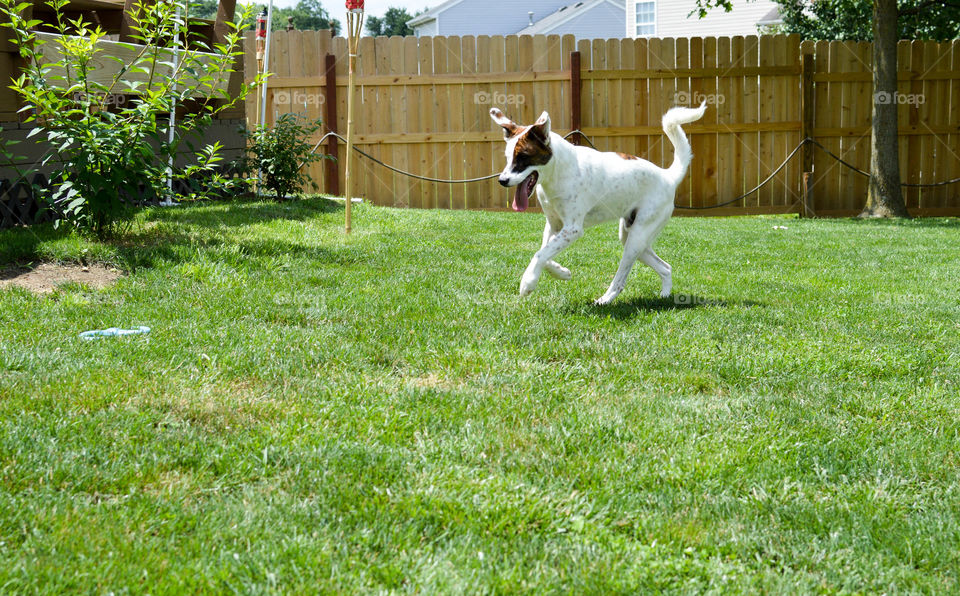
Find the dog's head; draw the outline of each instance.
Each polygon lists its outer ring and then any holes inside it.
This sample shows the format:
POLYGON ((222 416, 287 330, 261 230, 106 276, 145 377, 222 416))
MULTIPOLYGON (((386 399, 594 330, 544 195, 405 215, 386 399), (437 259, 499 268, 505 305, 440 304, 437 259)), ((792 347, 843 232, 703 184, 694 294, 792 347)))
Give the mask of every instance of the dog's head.
POLYGON ((550 119, 547 112, 543 112, 536 122, 529 126, 518 125, 507 117, 496 107, 490 110, 491 119, 503 128, 506 142, 506 165, 499 177, 500 184, 506 187, 517 186, 512 207, 516 211, 522 211, 527 208, 529 199, 537 184, 539 176, 538 171, 549 162, 553 155, 550 143, 550 119))

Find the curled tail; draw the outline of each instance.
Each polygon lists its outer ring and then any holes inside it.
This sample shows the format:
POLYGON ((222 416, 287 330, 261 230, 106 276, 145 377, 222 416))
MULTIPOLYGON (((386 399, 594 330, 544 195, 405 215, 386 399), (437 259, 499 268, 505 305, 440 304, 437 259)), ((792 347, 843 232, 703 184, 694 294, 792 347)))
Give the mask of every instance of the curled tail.
POLYGON ((672 143, 675 150, 675 155, 673 163, 666 172, 675 185, 679 184, 685 174, 692 159, 692 152, 688 141, 680 125, 698 120, 704 115, 706 108, 706 101, 698 108, 673 107, 665 113, 662 119, 662 125, 665 133, 672 143))

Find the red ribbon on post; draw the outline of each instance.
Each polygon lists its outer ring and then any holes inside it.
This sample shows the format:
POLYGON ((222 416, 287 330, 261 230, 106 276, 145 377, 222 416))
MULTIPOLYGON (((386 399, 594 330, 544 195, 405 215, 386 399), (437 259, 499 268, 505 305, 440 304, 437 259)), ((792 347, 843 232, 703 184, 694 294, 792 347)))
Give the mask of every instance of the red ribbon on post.
POLYGON ((265 11, 257 15, 256 22, 256 39, 266 39, 266 11, 265 11))
POLYGON ((346 6, 347 10, 364 10, 364 0, 346 0, 346 6))

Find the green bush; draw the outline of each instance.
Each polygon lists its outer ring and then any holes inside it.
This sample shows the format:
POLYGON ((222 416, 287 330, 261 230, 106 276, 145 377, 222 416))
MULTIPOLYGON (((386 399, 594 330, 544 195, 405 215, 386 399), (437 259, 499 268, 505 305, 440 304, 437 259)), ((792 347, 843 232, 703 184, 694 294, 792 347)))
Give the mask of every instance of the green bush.
POLYGON ((248 140, 246 154, 240 163, 240 169, 252 178, 259 176, 261 187, 270 190, 278 201, 288 196, 301 192, 305 184, 309 183, 315 191, 318 187, 305 172, 304 166, 312 162, 331 157, 313 152, 313 146, 306 140, 321 127, 322 121, 308 121, 293 113, 288 113, 280 116, 272 128, 264 126, 259 127, 253 131, 241 132, 248 140))
POLYGON ((22 74, 11 87, 23 98, 28 121, 38 125, 31 134, 43 134, 52 148, 41 164, 60 163, 53 178, 54 190, 51 198, 64 221, 100 236, 114 232, 129 214, 132 199, 145 193, 165 200, 174 199, 169 180, 204 176, 216 178, 215 168, 221 160, 219 142, 196 149, 191 143, 216 114, 242 100, 253 85, 244 85, 234 98, 217 82, 228 80, 238 56, 242 55, 242 24, 250 19, 250 9, 244 10, 231 25, 224 43, 210 47, 187 27, 193 19, 187 0, 146 0, 133 6, 135 44, 117 44, 135 53, 133 60, 125 61, 104 51, 104 30, 79 18, 67 20, 67 0, 49 0, 47 4, 55 16, 55 30, 61 37, 42 37, 32 30, 41 22, 24 18, 30 3, 0 0, 0 11, 26 64, 22 74), (170 108, 188 101, 198 106, 179 116, 173 141, 168 138, 170 108), (187 167, 175 169, 169 165, 184 142, 194 155, 187 167), (54 58, 43 50, 50 43, 58 51, 54 58), (184 48, 174 49, 176 39, 185 40, 184 48))

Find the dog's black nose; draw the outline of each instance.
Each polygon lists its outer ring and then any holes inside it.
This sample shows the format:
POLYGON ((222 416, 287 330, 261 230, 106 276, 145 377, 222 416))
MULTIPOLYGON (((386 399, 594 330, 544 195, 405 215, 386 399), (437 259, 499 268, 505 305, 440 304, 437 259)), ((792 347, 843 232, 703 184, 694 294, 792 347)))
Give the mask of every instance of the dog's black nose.
POLYGON ((509 179, 503 177, 499 177, 498 180, 501 186, 508 187, 509 183, 509 179))

